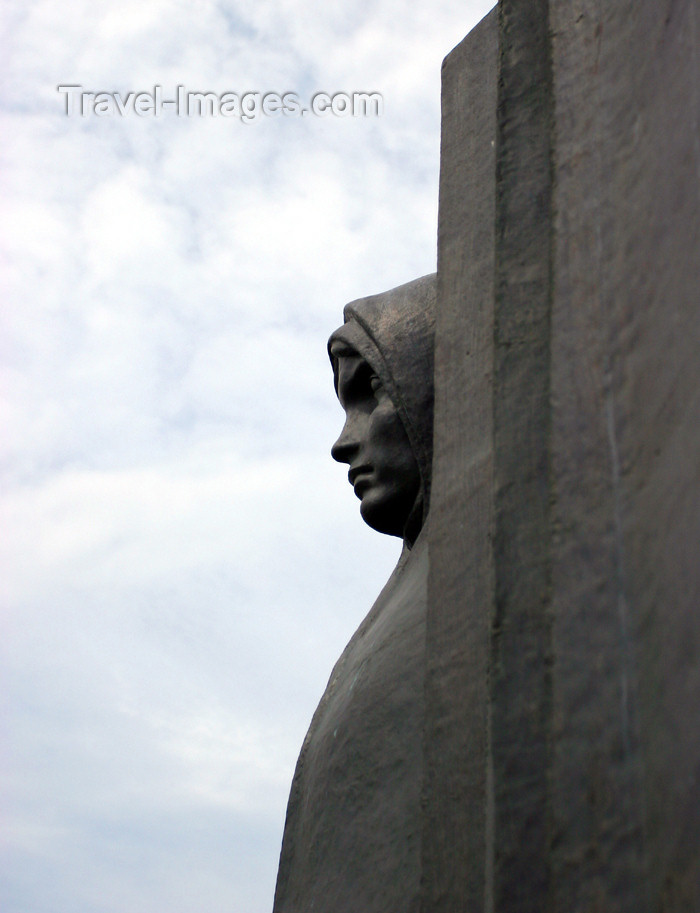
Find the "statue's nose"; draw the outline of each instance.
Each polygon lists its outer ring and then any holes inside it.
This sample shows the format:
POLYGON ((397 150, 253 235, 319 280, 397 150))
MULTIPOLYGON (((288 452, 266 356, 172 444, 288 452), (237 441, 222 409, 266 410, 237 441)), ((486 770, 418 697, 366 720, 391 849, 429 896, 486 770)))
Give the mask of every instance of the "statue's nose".
POLYGON ((331 455, 336 461, 349 464, 357 450, 358 444, 356 437, 352 432, 351 424, 347 419, 341 433, 331 448, 331 455))

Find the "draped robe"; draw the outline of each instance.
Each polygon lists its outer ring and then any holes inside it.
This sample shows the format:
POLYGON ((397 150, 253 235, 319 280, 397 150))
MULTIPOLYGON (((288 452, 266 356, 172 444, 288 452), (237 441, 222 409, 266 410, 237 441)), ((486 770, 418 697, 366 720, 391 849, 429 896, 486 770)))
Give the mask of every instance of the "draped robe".
POLYGON ((421 847, 421 803, 424 706, 425 629, 429 557, 425 525, 428 513, 432 446, 434 274, 387 292, 351 303, 345 309, 345 323, 330 338, 343 340, 368 361, 390 394, 405 427, 421 476, 421 489, 410 515, 400 560, 384 588, 338 660, 310 726, 299 757, 289 798, 273 913, 416 913, 419 903, 421 847))

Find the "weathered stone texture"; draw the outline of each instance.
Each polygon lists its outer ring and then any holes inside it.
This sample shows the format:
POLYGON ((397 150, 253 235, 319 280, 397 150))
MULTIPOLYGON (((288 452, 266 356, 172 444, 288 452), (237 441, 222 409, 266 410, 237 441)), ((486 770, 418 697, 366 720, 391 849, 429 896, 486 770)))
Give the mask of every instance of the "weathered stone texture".
POLYGON ((554 742, 552 814, 553 905, 561 911, 688 911, 700 909, 700 655, 700 360, 700 157, 698 56, 700 13, 694 0, 601 3, 556 1, 550 8, 554 97, 554 179, 552 353, 553 566, 554 742))
POLYGON ((431 562, 428 597, 424 817, 423 838, 423 909, 431 911, 476 910, 483 903, 485 887, 488 698, 487 673, 492 595, 491 546, 492 524, 492 417, 494 197, 496 98, 497 22, 494 10, 443 62, 443 96, 438 269, 438 294, 442 309, 436 327, 435 452, 430 521, 431 562))
POLYGON ((435 450, 430 538, 423 910, 509 913, 697 913, 700 906, 700 409, 700 12, 696 0, 504 0, 445 61, 439 235, 435 450), (485 137, 495 139, 495 156, 489 156, 485 137))

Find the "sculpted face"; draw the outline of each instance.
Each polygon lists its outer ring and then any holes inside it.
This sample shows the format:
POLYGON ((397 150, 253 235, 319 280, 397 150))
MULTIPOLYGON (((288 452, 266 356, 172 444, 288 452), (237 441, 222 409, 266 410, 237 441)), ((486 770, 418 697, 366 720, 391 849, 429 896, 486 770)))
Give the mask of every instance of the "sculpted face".
POLYGON ((368 362, 341 342, 337 341, 331 345, 331 352, 338 364, 338 398, 346 413, 346 420, 341 434, 331 449, 332 458, 349 465, 348 478, 361 502, 360 512, 366 523, 379 532, 402 537, 409 517, 420 490, 420 473, 402 421, 391 398, 368 362))

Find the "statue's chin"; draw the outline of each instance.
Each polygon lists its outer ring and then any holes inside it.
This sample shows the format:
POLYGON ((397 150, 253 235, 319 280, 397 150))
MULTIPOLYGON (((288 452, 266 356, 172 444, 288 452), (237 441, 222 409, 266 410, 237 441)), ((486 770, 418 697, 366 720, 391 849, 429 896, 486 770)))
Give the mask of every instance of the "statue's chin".
POLYGON ((408 498, 392 498, 375 491, 368 491, 361 497, 360 512, 363 519, 371 528, 381 533, 403 538, 404 530, 414 500, 412 496, 409 503, 408 498))

